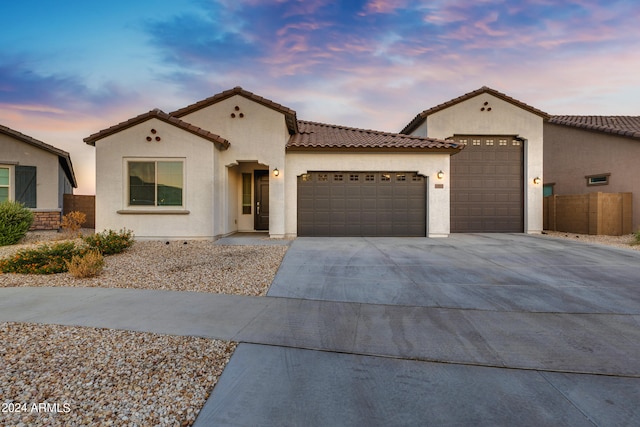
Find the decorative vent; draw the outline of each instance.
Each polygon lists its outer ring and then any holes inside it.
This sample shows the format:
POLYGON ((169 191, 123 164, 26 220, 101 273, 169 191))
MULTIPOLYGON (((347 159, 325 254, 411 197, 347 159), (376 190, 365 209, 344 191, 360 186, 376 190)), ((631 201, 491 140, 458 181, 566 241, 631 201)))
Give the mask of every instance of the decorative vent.
POLYGON ((146 137, 146 141, 149 142, 151 142, 155 140, 156 142, 160 142, 161 141, 161 137, 158 135, 157 134, 157 130, 155 129, 151 129, 150 131, 151 135, 149 135, 146 137))

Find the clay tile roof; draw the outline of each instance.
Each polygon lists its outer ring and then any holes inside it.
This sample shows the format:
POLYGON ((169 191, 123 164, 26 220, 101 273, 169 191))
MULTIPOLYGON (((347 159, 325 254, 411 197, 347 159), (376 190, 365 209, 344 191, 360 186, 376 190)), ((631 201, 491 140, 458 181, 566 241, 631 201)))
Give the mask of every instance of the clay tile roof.
POLYGON ((154 109, 121 123, 95 133, 84 139, 85 143, 95 146, 95 142, 98 140, 148 120, 155 118, 178 127, 189 132, 199 136, 212 142, 217 146, 217 148, 223 150, 229 147, 230 142, 220 136, 183 121, 164 112, 158 109, 154 109))
POLYGON ((299 132, 291 136, 286 146, 288 151, 305 150, 332 150, 383 151, 394 151, 398 150, 407 151, 437 150, 458 151, 464 147, 454 142, 423 137, 419 137, 362 129, 305 121, 298 121, 299 132))
POLYGON ((182 117, 196 111, 236 95, 239 95, 256 102, 281 113, 285 115, 286 123, 290 134, 294 134, 298 131, 297 126, 296 111, 270 100, 243 89, 239 86, 238 86, 215 95, 170 113, 171 116, 178 117, 182 117))
POLYGON ((426 120, 427 116, 484 93, 487 93, 523 109, 540 116, 546 120, 549 116, 548 114, 498 91, 483 85, 483 87, 426 110, 420 113, 399 132, 403 134, 409 134, 417 128, 426 120))
POLYGON ((73 169, 69 153, 17 131, 2 125, 0 125, 0 133, 14 138, 31 145, 35 146, 58 156, 59 162, 73 187, 77 189, 77 183, 73 169))
POLYGON ((561 115, 555 115, 550 118, 549 123, 574 127, 588 130, 608 133, 623 136, 640 139, 640 116, 583 116, 561 115))

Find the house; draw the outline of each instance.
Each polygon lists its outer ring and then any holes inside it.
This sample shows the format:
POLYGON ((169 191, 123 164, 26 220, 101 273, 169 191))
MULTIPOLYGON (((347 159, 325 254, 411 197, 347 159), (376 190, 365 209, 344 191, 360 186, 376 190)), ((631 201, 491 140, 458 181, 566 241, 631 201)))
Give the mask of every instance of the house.
POLYGON ((544 187, 545 195, 574 195, 599 192, 613 193, 632 192, 632 227, 634 231, 640 229, 640 116, 563 116, 559 115, 550 117, 544 128, 544 187))
POLYGON ((450 158, 450 185, 451 213, 450 232, 514 232, 537 233, 542 231, 543 190, 541 181, 543 174, 543 136, 544 122, 549 118, 548 114, 488 87, 484 87, 419 113, 400 133, 417 136, 447 140, 464 145, 464 150, 450 158))
POLYGON ((34 221, 31 230, 53 229, 57 230, 60 226, 63 204, 63 194, 72 194, 77 185, 69 153, 7 127, 0 125, 0 201, 9 200, 19 201, 34 211, 34 221))
POLYGON ((309 236, 446 236, 450 233, 449 201, 450 157, 463 149, 462 143, 429 137, 404 135, 298 120, 294 110, 240 88, 236 87, 170 113, 153 110, 96 133, 83 140, 96 149, 96 230, 130 228, 139 239, 217 238, 239 231, 267 231, 271 237, 309 236))

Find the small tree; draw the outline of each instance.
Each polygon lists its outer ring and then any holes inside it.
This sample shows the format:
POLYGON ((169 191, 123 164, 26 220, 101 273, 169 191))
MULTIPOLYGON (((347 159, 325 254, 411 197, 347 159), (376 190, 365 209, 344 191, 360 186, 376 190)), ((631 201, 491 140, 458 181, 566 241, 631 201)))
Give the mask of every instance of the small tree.
POLYGON ((18 202, 10 201, 0 202, 0 246, 12 245, 18 243, 25 235, 33 223, 34 217, 33 212, 18 202))

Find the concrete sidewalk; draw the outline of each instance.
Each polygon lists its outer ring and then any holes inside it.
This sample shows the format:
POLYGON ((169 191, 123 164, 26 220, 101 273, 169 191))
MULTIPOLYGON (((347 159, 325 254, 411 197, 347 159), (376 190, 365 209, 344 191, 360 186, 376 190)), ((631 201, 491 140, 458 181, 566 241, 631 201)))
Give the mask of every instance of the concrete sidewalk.
POLYGON ((267 297, 247 297, 201 293, 98 288, 0 288, 0 321, 43 323, 108 328, 177 335, 188 335, 250 343, 355 354, 484 366, 640 377, 640 315, 537 313, 503 312, 425 307, 411 307, 267 297))

